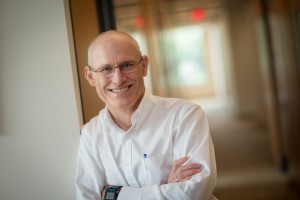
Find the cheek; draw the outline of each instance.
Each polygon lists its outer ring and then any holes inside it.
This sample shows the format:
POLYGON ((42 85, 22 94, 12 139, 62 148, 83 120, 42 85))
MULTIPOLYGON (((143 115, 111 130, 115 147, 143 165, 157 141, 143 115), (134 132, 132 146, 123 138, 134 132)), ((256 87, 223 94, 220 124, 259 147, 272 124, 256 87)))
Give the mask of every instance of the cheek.
POLYGON ((104 89, 104 88, 99 85, 96 86, 96 91, 97 95, 101 101, 104 101, 102 102, 106 103, 106 99, 107 99, 104 89))
POLYGON ((141 68, 143 69, 139 70, 135 76, 136 76, 136 80, 138 80, 143 79, 147 74, 147 70, 146 72, 145 68, 141 68))
POLYGON ((95 83, 98 88, 103 88, 101 87, 105 86, 106 83, 105 80, 103 80, 99 78, 97 79, 95 79, 95 83))
POLYGON ((139 88, 142 87, 143 87, 144 80, 144 76, 142 74, 138 74, 140 75, 135 78, 136 83, 138 83, 139 88))
POLYGON ((95 83, 95 85, 98 95, 100 95, 104 92, 105 88, 105 84, 107 84, 105 82, 100 80, 96 80, 95 83))

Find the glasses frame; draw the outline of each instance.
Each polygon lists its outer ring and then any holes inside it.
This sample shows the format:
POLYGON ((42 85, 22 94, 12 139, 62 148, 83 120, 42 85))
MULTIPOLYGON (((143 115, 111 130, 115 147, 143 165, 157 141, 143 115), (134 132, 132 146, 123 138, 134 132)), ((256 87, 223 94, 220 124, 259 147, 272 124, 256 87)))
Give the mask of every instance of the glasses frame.
POLYGON ((119 68, 122 73, 127 74, 133 73, 135 71, 127 73, 122 70, 122 66, 126 64, 130 64, 135 66, 135 68, 144 60, 142 55, 141 58, 138 62, 127 62, 114 67, 111 67, 112 71, 111 72, 113 73, 109 74, 104 74, 103 71, 109 67, 103 67, 96 69, 92 68, 94 67, 88 66, 88 67, 90 71, 101 74, 104 77, 108 77, 113 74, 115 73, 115 69, 118 68, 119 68))

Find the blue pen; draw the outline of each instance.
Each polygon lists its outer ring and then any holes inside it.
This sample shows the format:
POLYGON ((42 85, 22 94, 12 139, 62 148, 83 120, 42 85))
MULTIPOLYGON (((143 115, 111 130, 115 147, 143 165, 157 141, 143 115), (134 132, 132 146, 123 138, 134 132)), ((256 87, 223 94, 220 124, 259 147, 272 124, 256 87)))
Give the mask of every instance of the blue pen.
POLYGON ((144 165, 147 171, 146 159, 144 158, 147 158, 148 154, 147 156, 147 153, 144 153, 143 155, 144 157, 143 162, 144 160, 144 165))

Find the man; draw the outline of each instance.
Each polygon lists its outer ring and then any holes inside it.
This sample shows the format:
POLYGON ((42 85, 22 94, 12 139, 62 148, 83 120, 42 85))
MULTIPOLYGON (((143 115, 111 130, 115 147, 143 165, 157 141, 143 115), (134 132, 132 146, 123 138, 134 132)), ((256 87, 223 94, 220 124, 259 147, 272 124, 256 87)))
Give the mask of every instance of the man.
POLYGON ((197 105, 179 99, 163 98, 152 95, 145 90, 143 78, 147 75, 148 57, 142 55, 138 44, 132 37, 125 33, 114 31, 109 31, 99 35, 91 44, 88 51, 88 60, 89 66, 85 67, 85 76, 90 85, 95 88, 99 97, 107 106, 94 118, 82 127, 76 178, 77 199, 106 199, 135 200, 139 199, 148 200, 153 199, 158 200, 163 199, 180 200, 184 199, 197 200, 205 200, 213 198, 212 194, 216 181, 216 170, 214 152, 207 121, 201 108, 197 105))

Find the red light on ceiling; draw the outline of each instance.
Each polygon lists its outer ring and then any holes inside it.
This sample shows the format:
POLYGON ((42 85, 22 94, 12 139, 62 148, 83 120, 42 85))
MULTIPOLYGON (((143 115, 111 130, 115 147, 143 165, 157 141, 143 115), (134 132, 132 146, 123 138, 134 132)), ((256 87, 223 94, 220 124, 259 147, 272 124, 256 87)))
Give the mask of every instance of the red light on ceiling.
POLYGON ((191 11, 191 19, 192 21, 196 21, 200 22, 198 21, 203 21, 203 20, 205 17, 205 10, 201 8, 197 8, 191 11))
POLYGON ((144 23, 143 18, 141 16, 137 16, 135 19, 135 25, 138 29, 139 28, 143 27, 144 23))

